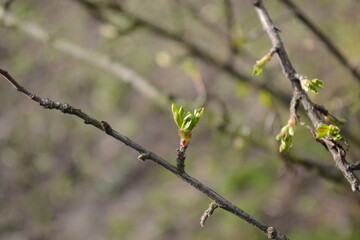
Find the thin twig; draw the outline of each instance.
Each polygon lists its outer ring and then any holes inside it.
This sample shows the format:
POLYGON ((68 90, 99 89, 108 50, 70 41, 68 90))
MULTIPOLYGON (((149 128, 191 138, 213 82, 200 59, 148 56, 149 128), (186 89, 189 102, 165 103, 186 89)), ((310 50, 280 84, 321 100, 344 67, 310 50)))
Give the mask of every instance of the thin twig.
MULTIPOLYGON (((301 87, 298 75, 289 58, 278 32, 261 0, 251 0, 253 4, 261 22, 271 41, 273 46, 277 48, 277 52, 283 72, 290 83, 291 83, 294 93, 299 94, 301 103, 307 115, 315 128, 320 124, 323 123, 315 104, 310 99, 306 92, 301 87)), ((350 184, 353 191, 360 191, 360 181, 356 174, 348 167, 352 164, 349 164, 346 159, 346 150, 336 141, 328 137, 324 137, 316 140, 322 143, 331 154, 334 160, 336 165, 341 171, 350 184)))
MULTIPOLYGON (((8 81, 19 91, 27 96, 31 99, 47 109, 53 109, 58 110, 64 113, 76 116, 84 120, 84 123, 91 125, 103 131, 108 135, 118 140, 124 144, 140 153, 139 159, 144 160, 148 159, 159 165, 168 171, 172 173, 195 188, 196 189, 204 194, 214 201, 219 207, 241 218, 266 234, 268 234, 268 229, 271 228, 253 217, 208 187, 201 182, 184 172, 179 171, 179 169, 154 153, 116 131, 105 121, 100 121, 83 112, 82 110, 75 108, 68 104, 54 101, 50 99, 41 97, 31 92, 22 86, 6 71, 0 68, 0 74, 8 81)), ((284 240, 287 239, 285 235, 277 233, 275 237, 270 239, 284 240)))
POLYGON ((229 60, 228 60, 230 64, 234 64, 234 61, 237 50, 236 46, 234 45, 233 34, 235 22, 235 18, 232 0, 224 0, 225 11, 226 19, 226 23, 228 31, 228 40, 229 56, 229 60))
POLYGON ((218 208, 218 206, 216 202, 212 202, 211 204, 210 202, 208 209, 207 208, 201 217, 200 222, 201 227, 204 227, 204 225, 208 218, 212 215, 216 208, 218 208))

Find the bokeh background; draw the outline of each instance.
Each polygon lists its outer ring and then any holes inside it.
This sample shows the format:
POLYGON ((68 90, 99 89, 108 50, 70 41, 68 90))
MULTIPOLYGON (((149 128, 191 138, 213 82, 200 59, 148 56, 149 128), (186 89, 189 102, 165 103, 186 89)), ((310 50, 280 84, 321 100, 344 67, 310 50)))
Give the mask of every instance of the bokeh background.
MULTIPOLYGON (((0 66, 10 72, 20 83, 41 96, 68 103, 101 120, 106 120, 113 128, 173 163, 179 141, 176 128, 171 115, 171 101, 189 108, 205 106, 205 112, 193 134, 193 139, 187 153, 186 168, 188 173, 211 187, 244 210, 265 223, 275 227, 292 239, 332 239, 355 240, 360 238, 360 194, 353 192, 336 169, 331 180, 321 177, 318 172, 304 167, 299 159, 307 159, 331 168, 334 164, 330 154, 314 140, 307 129, 298 125, 291 154, 293 160, 279 153, 275 136, 288 118, 290 86, 283 75, 276 57, 270 62, 261 76, 251 77, 253 64, 270 50, 271 44, 261 25, 250 1, 190 0, 113 0, 14 0, 9 9, 0 14, 0 66), (146 93, 149 87, 141 91, 121 72, 109 70, 109 66, 124 67, 142 77, 158 90, 154 97, 146 93)), ((202 229, 199 224, 200 217, 211 201, 179 179, 153 163, 138 161, 136 152, 72 116, 43 109, 19 93, 6 81, 0 80, 0 238, 10 240, 34 239, 93 240, 230 239, 266 239, 265 235, 235 216, 218 209, 202 229)), ((281 35, 293 63, 298 72, 325 81, 325 88, 317 95, 310 93, 310 97, 336 115, 348 121, 342 130, 350 145, 348 160, 352 162, 360 158, 359 140, 360 98, 359 82, 329 53, 327 49, 280 1, 264 1, 273 20, 282 30, 281 35)), ((335 44, 354 67, 360 66, 360 2, 356 0, 330 1, 293 0, 306 14, 335 44)), ((305 115, 301 114, 302 120, 308 122, 305 115)))

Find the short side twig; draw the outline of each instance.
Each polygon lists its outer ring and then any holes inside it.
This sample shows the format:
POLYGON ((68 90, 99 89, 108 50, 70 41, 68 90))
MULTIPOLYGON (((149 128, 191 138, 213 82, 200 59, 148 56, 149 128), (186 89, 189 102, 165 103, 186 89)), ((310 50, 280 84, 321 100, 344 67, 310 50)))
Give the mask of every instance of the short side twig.
POLYGON ((217 206, 216 202, 212 202, 211 204, 210 202, 208 209, 207 208, 201 217, 200 222, 201 227, 204 227, 204 225, 208 218, 212 215, 216 208, 218 208, 218 204, 217 206))

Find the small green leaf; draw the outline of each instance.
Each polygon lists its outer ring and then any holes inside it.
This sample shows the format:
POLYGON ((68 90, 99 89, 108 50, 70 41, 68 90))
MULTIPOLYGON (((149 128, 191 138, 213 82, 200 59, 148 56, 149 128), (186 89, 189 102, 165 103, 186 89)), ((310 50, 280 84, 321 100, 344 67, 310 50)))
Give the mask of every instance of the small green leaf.
POLYGON ((301 82, 301 84, 303 88, 307 93, 308 89, 317 94, 318 93, 318 89, 322 89, 324 85, 323 81, 322 81, 318 79, 312 79, 311 81, 308 79, 302 79, 301 82))
POLYGON ((323 133, 324 132, 318 132, 316 136, 316 138, 321 138, 326 136, 327 134, 327 132, 323 133))
POLYGON ((195 116, 200 118, 200 117, 203 113, 204 112, 204 108, 200 108, 195 110, 194 109, 194 114, 195 116))
POLYGON ((180 128, 180 127, 182 123, 181 116, 179 115, 179 111, 178 107, 174 104, 172 104, 172 111, 174 120, 177 126, 180 128))
POLYGON ((318 79, 314 79, 312 80, 311 81, 311 82, 315 87, 320 88, 322 89, 324 85, 324 82, 318 79))
POLYGON ((177 106, 173 103, 172 104, 172 112, 173 114, 178 113, 179 110, 177 106))
POLYGON ((257 61, 255 65, 253 65, 253 70, 252 74, 253 76, 260 75, 263 71, 267 62, 269 62, 271 58, 271 56, 272 55, 266 54, 263 58, 257 61))
POLYGON ((189 120, 183 122, 183 124, 181 128, 182 128, 184 132, 191 132, 191 131, 190 127, 192 122, 191 119, 187 119, 189 120))
POLYGON ((286 143, 283 141, 282 140, 279 148, 279 152, 283 152, 286 148, 286 143))
POLYGON ((342 139, 342 136, 339 134, 335 135, 330 137, 334 140, 338 140, 342 139))
POLYGON ((320 124, 317 129, 318 134, 317 134, 316 138, 320 138, 323 137, 328 136, 334 140, 338 140, 342 139, 341 135, 339 134, 340 130, 341 129, 334 125, 332 125, 320 124))
POLYGON ((289 127, 288 130, 288 132, 290 136, 294 136, 294 128, 293 127, 289 127))
POLYGON ((316 131, 317 129, 317 134, 316 138, 320 138, 324 137, 328 134, 330 127, 329 129, 329 125, 324 124, 321 124, 317 127, 316 131))
POLYGON ((339 134, 340 132, 340 128, 336 127, 338 126, 330 125, 329 128, 329 136, 334 140, 340 140, 342 138, 340 134, 339 134))
POLYGON ((263 72, 264 68, 264 65, 259 65, 257 64, 253 66, 253 70, 252 75, 255 76, 259 75, 263 72))
POLYGON ((178 112, 181 117, 183 117, 183 116, 185 112, 183 107, 181 106, 178 112))

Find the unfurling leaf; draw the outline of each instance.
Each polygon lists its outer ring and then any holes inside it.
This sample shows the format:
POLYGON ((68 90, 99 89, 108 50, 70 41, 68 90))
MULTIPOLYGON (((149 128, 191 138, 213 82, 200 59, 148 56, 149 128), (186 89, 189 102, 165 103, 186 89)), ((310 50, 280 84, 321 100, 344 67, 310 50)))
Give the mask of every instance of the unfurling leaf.
POLYGON ((253 76, 260 75, 263 71, 265 67, 266 63, 270 61, 272 56, 271 54, 266 54, 263 58, 255 62, 257 63, 253 66, 253 70, 252 74, 253 76))
POLYGON ((319 89, 322 89, 324 85, 323 81, 322 81, 318 79, 312 79, 311 81, 308 79, 302 79, 301 82, 302 87, 306 92, 310 90, 315 93, 317 94, 319 89))
POLYGON ((329 125, 323 124, 322 124, 318 126, 317 129, 317 134, 316 138, 320 138, 326 136, 328 134, 329 130, 329 125))
POLYGON ((342 139, 341 135, 339 134, 340 132, 340 128, 336 126, 331 124, 332 125, 320 124, 317 128, 317 134, 316 138, 321 138, 327 136, 334 140, 338 140, 342 139))
POLYGON ((330 125, 329 128, 329 136, 334 140, 340 140, 342 138, 340 134, 339 135, 340 130, 341 129, 336 126, 332 125, 330 125))
POLYGON ((185 111, 183 107, 178 108, 175 104, 172 104, 172 111, 174 119, 175 122, 179 129, 178 133, 180 137, 182 145, 186 144, 187 145, 191 139, 191 132, 195 127, 204 111, 204 108, 201 108, 194 110, 194 113, 188 112, 185 113, 185 111))
POLYGON ((292 146, 292 142, 294 134, 294 128, 293 126, 288 124, 281 129, 280 133, 276 136, 276 140, 280 141, 280 145, 279 150, 281 152, 285 151, 283 150, 289 151, 292 146))

